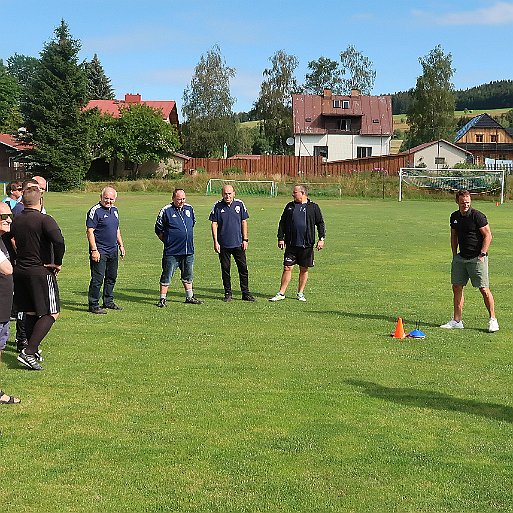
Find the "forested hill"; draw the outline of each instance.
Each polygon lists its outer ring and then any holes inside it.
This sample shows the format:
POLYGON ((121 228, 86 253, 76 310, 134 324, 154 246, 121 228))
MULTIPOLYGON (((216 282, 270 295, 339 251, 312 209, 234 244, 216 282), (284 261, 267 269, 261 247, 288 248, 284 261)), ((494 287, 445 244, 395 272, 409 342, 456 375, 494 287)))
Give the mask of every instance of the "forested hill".
MULTIPOLYGON (((463 90, 456 90, 456 110, 481 110, 486 109, 513 108, 513 80, 503 80, 499 81, 493 81, 489 83, 463 90)), ((402 114, 407 112, 410 102, 410 97, 409 92, 405 91, 392 94, 392 104, 393 114, 402 114)))

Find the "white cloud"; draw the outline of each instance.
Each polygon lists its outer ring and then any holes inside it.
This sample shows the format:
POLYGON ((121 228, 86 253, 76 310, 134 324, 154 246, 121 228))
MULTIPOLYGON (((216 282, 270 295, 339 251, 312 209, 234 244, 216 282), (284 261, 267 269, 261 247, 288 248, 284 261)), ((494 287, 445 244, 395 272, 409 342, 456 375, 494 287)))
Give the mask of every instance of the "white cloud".
POLYGON ((428 18, 433 22, 440 25, 464 26, 471 25, 506 25, 513 24, 513 2, 498 2, 489 7, 469 11, 451 12, 439 15, 422 11, 414 11, 414 15, 425 19, 428 18))

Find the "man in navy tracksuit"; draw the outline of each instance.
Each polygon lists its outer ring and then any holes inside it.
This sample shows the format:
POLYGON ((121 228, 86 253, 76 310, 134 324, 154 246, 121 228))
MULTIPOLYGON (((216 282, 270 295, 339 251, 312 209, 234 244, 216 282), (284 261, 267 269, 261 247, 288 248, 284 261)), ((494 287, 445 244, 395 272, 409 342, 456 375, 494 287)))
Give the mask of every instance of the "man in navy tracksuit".
POLYGON ((160 299, 157 306, 161 308, 166 307, 166 297, 170 282, 177 268, 180 268, 182 282, 185 290, 186 298, 185 302, 191 304, 201 304, 202 302, 193 295, 193 269, 194 259, 193 228, 195 224, 195 217, 193 207, 185 203, 186 195, 184 189, 175 189, 172 196, 172 202, 162 208, 157 217, 155 225, 155 233, 164 244, 162 263, 162 272, 160 280, 160 299))
POLYGON ((318 205, 308 199, 307 189, 302 185, 296 185, 293 190, 294 201, 287 204, 280 219, 277 236, 278 240, 278 248, 285 249, 284 260, 284 265, 279 292, 269 300, 273 302, 285 299, 285 292, 290 282, 294 265, 299 265, 299 281, 296 299, 305 303, 304 291, 308 277, 308 269, 314 265, 314 245, 318 251, 324 247, 325 231, 325 226, 322 214, 318 205), (318 233, 317 243, 315 237, 316 228, 318 233))

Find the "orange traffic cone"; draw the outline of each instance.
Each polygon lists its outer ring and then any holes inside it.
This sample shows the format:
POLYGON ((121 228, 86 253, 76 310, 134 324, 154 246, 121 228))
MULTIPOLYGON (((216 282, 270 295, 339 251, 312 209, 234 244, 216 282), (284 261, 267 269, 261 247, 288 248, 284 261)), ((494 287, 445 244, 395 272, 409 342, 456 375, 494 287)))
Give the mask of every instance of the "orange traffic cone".
POLYGON ((399 316, 396 326, 395 333, 392 335, 394 339, 395 338, 401 339, 405 338, 405 334, 403 324, 402 318, 400 317, 399 316))

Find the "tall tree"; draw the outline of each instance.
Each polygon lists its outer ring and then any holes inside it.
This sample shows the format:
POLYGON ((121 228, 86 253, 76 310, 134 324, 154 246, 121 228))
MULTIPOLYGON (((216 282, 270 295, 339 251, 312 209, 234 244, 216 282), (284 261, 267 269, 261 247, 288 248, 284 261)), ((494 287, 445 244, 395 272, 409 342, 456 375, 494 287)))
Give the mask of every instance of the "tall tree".
POLYGON ((7 59, 7 64, 8 72, 17 79, 19 84, 22 89, 25 89, 34 77, 40 61, 37 58, 15 53, 15 54, 7 59))
POLYGON ((301 91, 294 74, 298 64, 298 60, 295 56, 286 54, 284 50, 279 50, 269 59, 273 67, 263 70, 264 79, 262 83, 258 99, 255 105, 258 116, 261 121, 261 131, 269 143, 273 153, 282 154, 291 153, 293 148, 285 144, 286 139, 293 134, 292 125, 292 94, 301 91))
POLYGON ((55 29, 55 38, 46 44, 42 50, 40 60, 34 75, 27 87, 26 100, 21 104, 27 130, 26 139, 34 145, 33 160, 36 169, 50 181, 54 190, 66 190, 80 183, 88 169, 91 161, 87 141, 88 129, 81 110, 87 103, 87 79, 84 71, 78 63, 79 42, 71 37, 66 23, 62 20, 60 26, 55 29))
POLYGON ((19 106, 20 88, 18 82, 15 77, 11 76, 1 60, 0 61, 0 131, 5 132, 13 132, 19 128, 21 119, 19 113, 19 106))
POLYGON ((183 150, 191 156, 202 157, 222 157, 224 145, 228 146, 228 154, 231 155, 237 152, 237 139, 238 121, 232 110, 235 101, 230 92, 230 79, 235 76, 235 70, 227 65, 221 54, 220 46, 214 45, 205 55, 201 55, 199 63, 196 65, 194 74, 188 87, 184 90, 182 112, 185 120, 181 127, 184 140, 183 150))
POLYGON ((440 139, 452 140, 456 124, 454 116, 455 104, 455 97, 454 86, 451 81, 455 70, 452 67, 452 54, 445 54, 439 44, 425 56, 418 59, 423 69, 423 74, 417 78, 416 86, 411 92, 411 104, 407 115, 407 119, 410 129, 403 144, 404 148, 410 148, 422 143, 440 139))
POLYGON ((304 86, 305 93, 312 94, 322 95, 325 89, 330 89, 335 94, 343 94, 341 74, 339 63, 328 58, 321 56, 319 59, 308 62, 308 68, 311 72, 306 74, 306 78, 304 86))
POLYGON ((348 73, 348 78, 342 78, 342 89, 345 94, 350 94, 352 89, 357 89, 364 95, 370 95, 374 86, 376 75, 373 65, 369 58, 365 56, 352 45, 349 45, 345 51, 340 54, 342 74, 344 76, 348 73))
POLYGON ((111 84, 111 80, 107 76, 96 53, 90 62, 85 61, 84 66, 86 73, 88 82, 87 86, 88 96, 88 100, 111 100, 115 98, 111 84))

